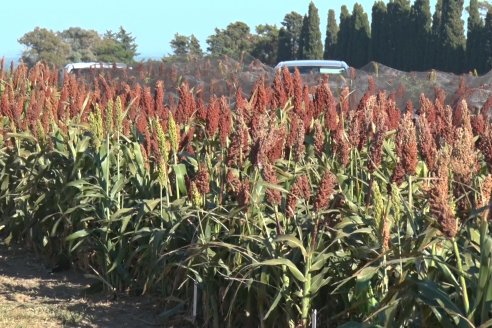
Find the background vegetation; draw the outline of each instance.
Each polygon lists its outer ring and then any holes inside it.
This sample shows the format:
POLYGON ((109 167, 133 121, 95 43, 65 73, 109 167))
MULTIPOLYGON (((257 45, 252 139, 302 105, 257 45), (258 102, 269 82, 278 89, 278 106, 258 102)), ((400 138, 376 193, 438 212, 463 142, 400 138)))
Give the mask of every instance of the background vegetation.
MULTIPOLYGON (((280 26, 265 24, 256 26, 254 33, 244 22, 233 22, 223 29, 216 28, 215 33, 206 39, 207 48, 205 53, 194 35, 187 36, 176 33, 170 44, 175 56, 200 56, 204 54, 221 57, 225 55, 237 59, 250 55, 271 66, 282 60, 305 59, 334 59, 345 60, 350 66, 360 68, 372 60, 403 71, 425 71, 431 68, 448 72, 460 73, 472 71, 479 74, 487 73, 492 67, 492 6, 488 1, 470 0, 466 8, 463 0, 438 0, 432 15, 429 0, 375 1, 371 11, 371 25, 368 15, 362 6, 356 3, 351 11, 345 6, 341 6, 338 23, 335 10, 330 10, 326 15, 326 31, 323 39, 320 30, 320 14, 314 4, 310 2, 306 16, 293 12, 286 14, 280 26), (462 20, 464 8, 468 14, 466 32, 462 20)), ((117 33, 110 31, 101 36, 94 31, 74 27, 61 32, 54 32, 39 27, 19 39, 27 48, 22 57, 24 62, 31 65, 40 60, 57 65, 75 61, 102 61, 132 63, 135 59, 137 46, 133 37, 121 27, 117 33)))

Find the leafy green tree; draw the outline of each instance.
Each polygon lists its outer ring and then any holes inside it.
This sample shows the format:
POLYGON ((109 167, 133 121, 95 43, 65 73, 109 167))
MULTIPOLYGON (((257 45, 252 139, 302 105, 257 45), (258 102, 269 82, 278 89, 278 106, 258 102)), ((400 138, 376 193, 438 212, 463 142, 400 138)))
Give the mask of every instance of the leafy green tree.
POLYGON ((23 35, 18 41, 18 42, 26 47, 22 54, 22 58, 23 62, 30 66, 34 65, 36 62, 40 61, 57 66, 62 66, 67 63, 70 52, 70 45, 63 41, 63 39, 54 32, 48 29, 36 27, 34 30, 23 35))
POLYGON ((201 57, 203 56, 203 52, 199 41, 193 33, 189 38, 189 55, 196 57, 201 57))
POLYGON ((387 10, 386 5, 384 1, 376 1, 372 8, 371 31, 371 35, 370 60, 385 64, 387 59, 386 54, 388 35, 388 31, 386 27, 387 14, 387 10))
POLYGON ((482 35, 484 28, 484 23, 480 15, 479 9, 478 0, 470 0, 469 7, 467 8, 468 12, 467 30, 466 49, 466 57, 467 61, 466 70, 472 70, 476 69, 478 72, 482 73, 484 69, 484 61, 483 52, 482 35))
POLYGON ((189 53, 190 39, 188 36, 182 35, 178 33, 176 33, 173 39, 170 41, 170 45, 173 50, 174 55, 177 56, 185 56, 189 53))
POLYGON ((277 61, 277 56, 279 37, 279 31, 276 25, 263 24, 256 26, 256 35, 253 36, 253 47, 251 53, 251 55, 258 59, 262 62, 269 65, 274 66, 277 61))
POLYGON ((350 45, 352 36, 351 19, 351 15, 348 9, 344 4, 341 7, 340 19, 339 32, 337 36, 337 40, 336 53, 337 57, 343 60, 347 61, 350 54, 350 45))
POLYGON ((352 37, 350 41, 349 47, 350 51, 348 58, 349 64, 354 67, 360 67, 368 63, 369 57, 370 35, 370 29, 369 24, 368 17, 363 8, 360 4, 356 3, 354 6, 351 18, 352 37))
POLYGON ((293 60, 297 59, 299 48, 299 43, 302 26, 303 17, 296 12, 292 12, 285 15, 283 22, 281 24, 282 26, 279 31, 278 41, 277 61, 293 60))
POLYGON ((328 12, 327 28, 325 41, 323 59, 336 59, 335 49, 337 42, 337 36, 339 29, 336 19, 334 10, 330 9, 328 12))
POLYGON ((431 25, 432 21, 431 17, 429 0, 415 0, 415 1, 411 8, 411 26, 412 42, 410 51, 407 55, 410 70, 426 70, 432 67, 429 62, 430 52, 431 25))
POLYGON ((461 73, 463 69, 466 42, 464 32, 464 23, 461 18, 462 16, 464 1, 462 0, 443 0, 442 22, 441 33, 441 43, 443 48, 441 52, 441 65, 437 67, 449 72, 461 73))
POLYGON ((310 2, 307 16, 304 16, 300 39, 299 48, 299 58, 304 59, 321 59, 323 56, 323 47, 321 39, 320 22, 318 10, 313 2, 310 2))
POLYGON ((133 38, 130 33, 126 32, 122 26, 116 34, 110 30, 105 33, 102 40, 94 50, 94 52, 98 61, 109 62, 113 63, 120 62, 130 64, 135 61, 134 57, 139 54, 136 51, 137 47, 134 36, 133 38))
POLYGON ((252 46, 252 37, 249 26, 242 22, 235 22, 228 25, 226 29, 215 29, 215 34, 208 37, 206 41, 208 45, 207 51, 208 50, 212 56, 221 56, 226 55, 237 59, 241 57, 242 54, 246 53, 250 53, 252 46))
POLYGON ((79 62, 96 61, 96 56, 94 50, 98 45, 101 41, 100 35, 94 30, 86 30, 79 27, 71 27, 59 33, 59 35, 63 40, 66 43, 70 45, 70 54, 67 59, 72 62, 79 62))
POLYGON ((139 55, 137 52, 137 45, 135 41, 136 39, 121 26, 120 27, 120 28, 117 34, 116 33, 116 38, 117 42, 121 44, 123 48, 126 53, 125 57, 122 60, 128 63, 129 63, 133 62, 135 57, 139 55))

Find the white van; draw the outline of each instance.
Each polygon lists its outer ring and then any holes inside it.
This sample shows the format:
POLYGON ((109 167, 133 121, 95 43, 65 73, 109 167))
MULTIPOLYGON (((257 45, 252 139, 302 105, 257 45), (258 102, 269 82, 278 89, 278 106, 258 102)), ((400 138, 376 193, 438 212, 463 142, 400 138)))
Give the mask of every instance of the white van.
POLYGON ((321 74, 340 75, 347 76, 348 74, 349 67, 344 61, 330 60, 294 60, 290 61, 284 61, 280 62, 276 65, 275 70, 287 67, 292 74, 295 70, 296 67, 301 74, 321 74))

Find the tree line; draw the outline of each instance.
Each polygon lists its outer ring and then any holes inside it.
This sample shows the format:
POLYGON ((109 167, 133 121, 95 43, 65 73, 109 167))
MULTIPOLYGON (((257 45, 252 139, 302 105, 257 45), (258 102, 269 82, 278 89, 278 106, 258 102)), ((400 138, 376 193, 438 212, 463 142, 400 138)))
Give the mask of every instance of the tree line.
POLYGON ((33 30, 23 35, 18 41, 26 47, 22 54, 22 61, 30 66, 34 65, 36 62, 41 61, 57 66, 62 66, 70 62, 90 62, 94 61, 105 62, 121 62, 129 64, 132 63, 137 55, 137 45, 133 36, 122 27, 116 32, 109 30, 102 35, 98 34, 95 30, 88 30, 77 27, 72 27, 60 32, 56 32, 43 28, 37 27, 33 30))
MULTIPOLYGON (((318 10, 313 2, 309 3, 308 12, 304 16, 294 11, 286 14, 279 29, 276 25, 264 24, 256 26, 253 33, 245 22, 232 22, 224 29, 215 28, 215 32, 206 39, 207 49, 203 51, 198 40, 193 34, 189 36, 176 33, 170 44, 174 56, 225 56, 240 58, 246 54, 252 56, 269 65, 275 65, 278 61, 301 59, 333 59, 344 60, 351 66, 358 68, 375 61, 397 69, 409 71, 424 71, 432 68, 457 73, 474 71, 481 74, 489 71, 492 67, 492 6, 488 1, 470 0, 468 6, 464 9, 464 0, 438 0, 432 15, 429 0, 392 0, 388 2, 377 0, 372 7, 370 24, 368 15, 360 4, 356 3, 350 12, 346 5, 341 6, 338 20, 334 10, 330 9, 327 14, 325 38, 323 43, 318 10), (465 9, 468 13, 466 34, 462 17, 465 9)), ((23 61, 30 65, 39 60, 57 65, 77 61, 100 61, 133 63, 137 54, 135 38, 122 27, 118 32, 107 31, 102 37, 95 31, 73 27, 61 32, 55 32, 41 28, 27 33, 18 40, 27 47, 22 56, 23 61)))
MULTIPOLYGON (((272 66, 279 61, 301 59, 337 59, 346 61, 349 65, 358 68, 375 61, 397 69, 409 71, 424 71, 432 68, 455 73, 474 71, 478 73, 487 73, 492 67, 492 5, 486 1, 470 0, 468 6, 464 8, 464 0, 437 0, 434 13, 431 13, 429 0, 390 0, 387 4, 383 1, 376 1, 372 8, 370 24, 367 14, 362 6, 356 2, 351 13, 345 5, 342 5, 338 22, 334 9, 328 11, 325 37, 323 45, 318 10, 313 2, 309 3, 308 13, 304 16, 294 11, 286 14, 279 29, 274 25, 260 25, 256 27, 256 33, 252 33, 246 23, 238 22, 229 24, 226 29, 215 29, 215 34, 207 38, 208 52, 212 55, 226 55, 238 57, 245 52, 272 66), (464 9, 468 11, 467 28, 466 34, 464 28, 463 13, 464 9)), ((171 45, 175 53, 191 53, 191 49, 179 46, 172 40, 171 45)), ((184 37, 176 34, 175 38, 184 37)))

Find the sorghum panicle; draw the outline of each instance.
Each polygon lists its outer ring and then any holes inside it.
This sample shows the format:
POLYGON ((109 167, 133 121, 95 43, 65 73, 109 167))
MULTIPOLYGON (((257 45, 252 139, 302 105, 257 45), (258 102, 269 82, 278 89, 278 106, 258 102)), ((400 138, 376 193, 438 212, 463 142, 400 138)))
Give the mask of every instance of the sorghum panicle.
POLYGON ((336 177, 330 170, 326 170, 321 180, 316 197, 314 203, 314 210, 319 211, 327 207, 334 190, 336 182, 336 177))
MULTIPOLYGON (((275 169, 273 165, 269 164, 268 164, 264 166, 262 171, 263 179, 270 184, 274 185, 278 185, 278 181, 275 169)), ((278 205, 281 203, 281 195, 280 190, 267 187, 265 192, 266 196, 266 200, 273 206, 278 205)))

